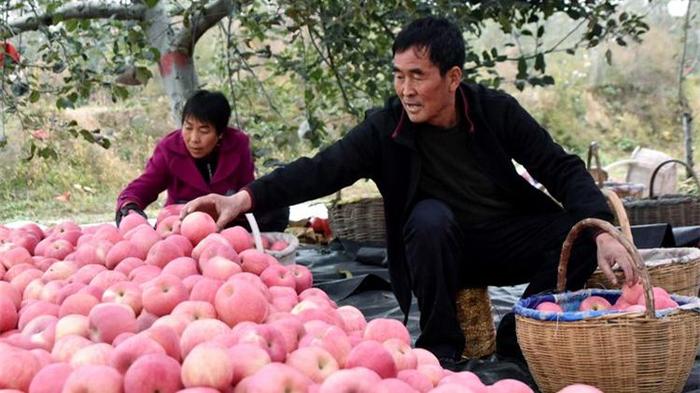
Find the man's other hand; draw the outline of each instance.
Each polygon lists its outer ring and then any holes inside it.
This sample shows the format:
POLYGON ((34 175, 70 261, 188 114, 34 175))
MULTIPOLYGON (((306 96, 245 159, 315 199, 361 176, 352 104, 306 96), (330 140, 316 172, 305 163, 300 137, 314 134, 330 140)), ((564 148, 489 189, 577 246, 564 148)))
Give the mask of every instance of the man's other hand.
POLYGON ((617 279, 613 271, 613 266, 616 264, 624 271, 625 281, 628 285, 632 285, 637 282, 639 278, 636 270, 634 266, 634 262, 629 254, 623 245, 608 233, 601 233, 595 239, 597 246, 597 261, 598 265, 611 283, 618 285, 617 279))
POLYGON ((181 212, 180 217, 181 221, 188 214, 195 211, 201 211, 210 215, 215 218, 218 229, 221 230, 226 227, 226 224, 232 221, 242 213, 246 212, 250 209, 252 202, 249 194, 245 191, 240 191, 228 197, 218 194, 210 194, 195 199, 187 203, 181 212))

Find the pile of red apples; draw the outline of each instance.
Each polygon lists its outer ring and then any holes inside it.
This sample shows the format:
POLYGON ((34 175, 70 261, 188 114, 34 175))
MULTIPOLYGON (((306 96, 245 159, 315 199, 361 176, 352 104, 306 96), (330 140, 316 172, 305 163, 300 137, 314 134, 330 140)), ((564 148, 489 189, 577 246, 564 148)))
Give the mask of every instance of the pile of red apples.
MULTIPOLYGON (((203 213, 192 213, 180 221, 177 211, 163 211, 155 229, 137 214, 126 215, 119 228, 109 224, 83 228, 68 220, 45 230, 34 223, 11 229, 0 224, 0 391, 40 393, 59 392, 127 392, 233 392, 237 393, 298 392, 402 392, 516 393, 533 391, 520 381, 506 379, 487 386, 473 373, 445 371, 431 352, 412 347, 408 330, 397 319, 376 319, 368 322, 360 310, 352 306, 337 307, 324 291, 312 287, 312 274, 304 265, 281 265, 275 258, 254 248, 252 236, 241 226, 218 231, 211 217, 203 213)), ((595 388, 579 385, 564 388, 565 393, 599 392, 595 388)))
MULTIPOLYGON (((633 285, 623 285, 621 293, 613 305, 605 298, 601 296, 589 296, 582 301, 579 306, 578 311, 598 311, 621 312, 646 312, 646 300, 643 287, 639 282, 633 285)), ((654 305, 655 310, 659 310, 670 309, 679 307, 678 303, 674 301, 666 290, 660 287, 653 287, 654 305)), ((542 302, 536 306, 536 310, 544 312, 561 313, 565 312, 562 306, 554 302, 542 302)))

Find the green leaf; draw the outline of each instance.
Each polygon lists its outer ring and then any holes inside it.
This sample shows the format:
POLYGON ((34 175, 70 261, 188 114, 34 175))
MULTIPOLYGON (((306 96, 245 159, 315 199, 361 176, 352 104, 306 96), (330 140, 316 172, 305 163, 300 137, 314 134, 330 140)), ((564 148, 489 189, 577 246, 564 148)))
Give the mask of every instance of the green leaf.
POLYGON ((118 99, 126 99, 129 95, 128 90, 125 88, 119 85, 112 85, 112 92, 114 96, 118 99))
POLYGON ((85 129, 81 129, 79 132, 82 137, 87 141, 91 143, 94 143, 95 141, 95 137, 90 131, 85 129))
POLYGON ((607 49, 605 53, 605 58, 608 65, 612 65, 612 53, 610 49, 607 49))
POLYGON ((34 143, 33 140, 30 145, 30 151, 29 156, 24 159, 26 161, 30 161, 34 158, 37 147, 34 143))
POLYGON ((521 56, 518 61, 518 72, 516 78, 519 79, 526 79, 527 77, 527 63, 524 56, 521 56))
POLYGON ((144 3, 150 8, 154 7, 158 2, 160 0, 144 0, 144 3))
POLYGON ((49 146, 48 146, 40 148, 37 152, 37 154, 40 158, 49 159, 58 159, 58 154, 55 149, 49 146))
POLYGON ((35 90, 33 91, 32 91, 29 97, 30 102, 34 103, 38 101, 40 99, 40 95, 39 91, 35 90))
POLYGON ((79 21, 76 19, 72 19, 70 20, 64 22, 64 24, 67 32, 72 32, 77 29, 79 25, 79 21))
POLYGON ((142 84, 146 84, 150 78, 152 78, 153 74, 151 72, 147 67, 140 66, 136 68, 135 78, 142 84))
POLYGON ((540 38, 542 37, 545 31, 544 26, 542 25, 538 27, 537 33, 537 37, 540 38))
POLYGON ((544 72, 546 67, 544 55, 543 53, 538 53, 535 58, 535 60, 534 69, 541 72, 544 72))
POLYGON ((74 108, 73 102, 65 97, 59 97, 56 101, 56 108, 61 109, 74 108))

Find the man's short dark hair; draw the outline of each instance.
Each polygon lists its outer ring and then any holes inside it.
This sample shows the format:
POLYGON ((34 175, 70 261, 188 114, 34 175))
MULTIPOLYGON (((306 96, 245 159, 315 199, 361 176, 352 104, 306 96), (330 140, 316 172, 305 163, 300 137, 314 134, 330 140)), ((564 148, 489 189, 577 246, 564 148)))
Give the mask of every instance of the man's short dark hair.
POLYGON ((465 45, 462 33, 457 26, 446 19, 428 16, 416 20, 410 23, 401 30, 394 41, 392 49, 392 54, 401 53, 410 48, 414 47, 428 50, 430 61, 440 69, 440 73, 443 75, 450 69, 455 66, 462 68, 465 61, 465 45))
POLYGON ((207 90, 198 90, 186 101, 182 114, 182 122, 184 123, 186 118, 192 117, 202 122, 212 123, 218 135, 222 134, 228 125, 231 113, 231 108, 227 99, 221 92, 211 92, 207 90))

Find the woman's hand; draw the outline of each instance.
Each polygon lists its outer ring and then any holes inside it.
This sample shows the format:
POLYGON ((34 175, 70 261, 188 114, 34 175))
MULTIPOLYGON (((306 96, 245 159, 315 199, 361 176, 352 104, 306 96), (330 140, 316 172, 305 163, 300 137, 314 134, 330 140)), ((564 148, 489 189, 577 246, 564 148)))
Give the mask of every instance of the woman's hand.
POLYGON ((197 198, 187 203, 181 212, 180 219, 184 219, 187 214, 196 211, 204 212, 212 216, 216 221, 218 229, 221 230, 229 223, 242 213, 246 212, 251 208, 252 204, 250 194, 246 191, 240 191, 228 197, 218 194, 209 194, 205 196, 197 198))

